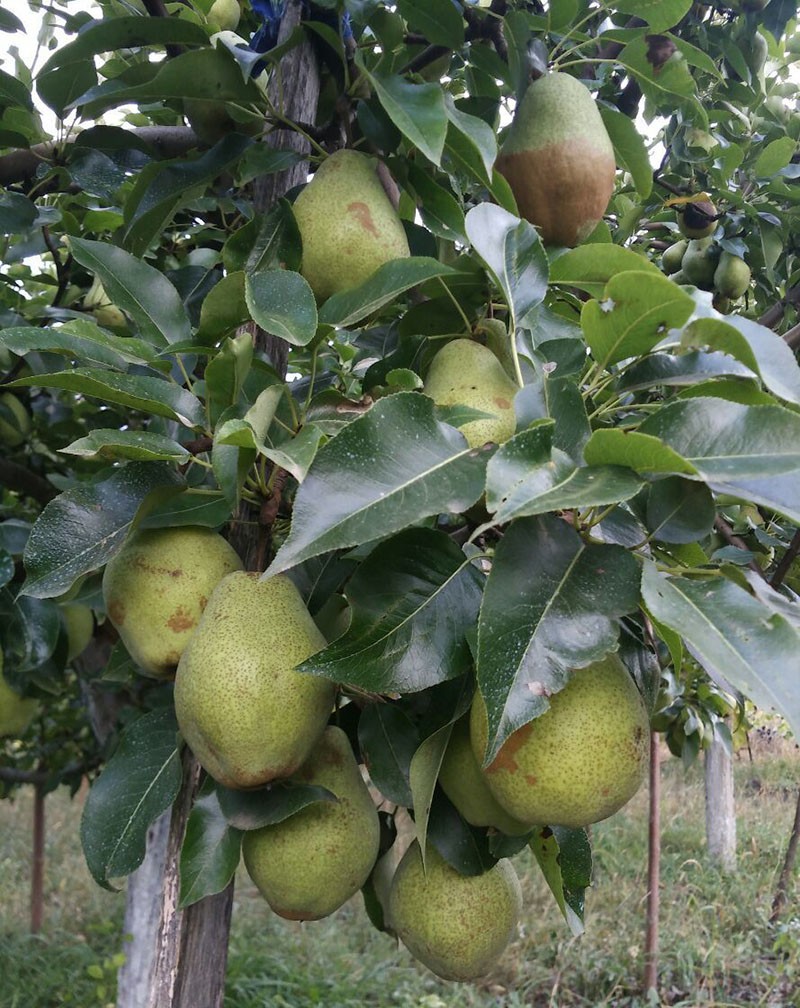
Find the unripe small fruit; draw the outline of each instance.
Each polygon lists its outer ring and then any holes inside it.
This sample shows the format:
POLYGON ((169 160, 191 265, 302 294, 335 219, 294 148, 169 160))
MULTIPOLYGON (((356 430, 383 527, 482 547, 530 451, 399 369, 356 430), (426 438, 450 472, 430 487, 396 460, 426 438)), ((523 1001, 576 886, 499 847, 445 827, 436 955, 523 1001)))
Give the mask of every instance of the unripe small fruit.
POLYGON ((717 221, 717 210, 714 204, 708 200, 700 200, 695 202, 689 202, 677 208, 678 227, 682 234, 688 238, 697 239, 712 235, 716 227, 717 221))
POLYGON ((688 239, 682 239, 670 245, 662 254, 661 263, 663 272, 668 275, 672 275, 676 273, 680 270, 683 257, 688 247, 688 239))
POLYGON ((207 15, 207 22, 216 32, 223 31, 233 31, 237 28, 241 15, 241 10, 238 0, 215 0, 207 15))
POLYGON ((713 284, 715 289, 720 295, 734 300, 742 297, 749 287, 751 278, 751 269, 743 259, 724 250, 721 255, 713 277, 713 284))

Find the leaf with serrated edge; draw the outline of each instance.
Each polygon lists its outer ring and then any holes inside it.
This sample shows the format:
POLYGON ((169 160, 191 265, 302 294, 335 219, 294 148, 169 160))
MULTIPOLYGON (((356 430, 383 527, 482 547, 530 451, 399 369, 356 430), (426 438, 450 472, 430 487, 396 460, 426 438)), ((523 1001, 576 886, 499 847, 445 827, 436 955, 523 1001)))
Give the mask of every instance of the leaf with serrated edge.
POLYGON ((52 597, 63 593, 83 574, 100 568, 118 552, 142 512, 157 503, 160 497, 176 493, 183 487, 183 479, 168 465, 163 463, 133 462, 115 470, 104 482, 81 484, 62 493, 47 505, 32 528, 25 550, 24 558, 27 578, 22 590, 23 594, 41 598, 52 597))
POLYGON ((172 707, 149 712, 128 726, 123 732, 117 749, 90 790, 81 820, 81 841, 89 870, 97 883, 107 889, 112 888, 108 879, 131 874, 144 860, 148 827, 174 800, 178 793, 182 778, 180 759, 176 744, 177 726, 172 707))
POLYGON ((544 420, 514 436, 497 450, 487 465, 486 503, 496 522, 505 523, 514 518, 559 510, 611 504, 633 497, 643 487, 643 482, 631 470, 618 466, 600 466, 576 467, 567 454, 552 446, 553 420, 544 420))
POLYGON ((617 545, 587 545, 567 523, 551 515, 518 519, 511 524, 497 547, 491 571, 484 592, 478 626, 477 679, 487 707, 489 726, 488 743, 484 763, 489 764, 510 734, 544 712, 549 705, 547 696, 565 687, 572 669, 584 667, 617 647, 618 631, 617 618, 635 609, 639 601, 639 567, 629 551, 617 545))
POLYGON ((722 577, 695 579, 670 576, 660 572, 653 563, 645 562, 642 579, 642 594, 645 605, 657 620, 680 635, 691 654, 723 689, 736 688, 761 708, 776 710, 785 717, 796 737, 800 737, 800 672, 796 658, 800 650, 800 626, 728 579, 722 577))
POLYGON ((375 693, 413 692, 462 675, 472 664, 465 635, 475 625, 481 601, 482 576, 447 534, 433 529, 407 529, 376 547, 344 588, 353 615, 346 633, 300 665, 297 670, 344 682, 375 693))
POLYGON ((354 546, 395 533, 417 521, 442 512, 460 512, 474 504, 482 494, 487 451, 469 449, 462 434, 436 420, 433 400, 416 392, 394 394, 383 399, 320 448, 296 496, 290 533, 267 572, 268 576, 284 571, 305 559, 338 548, 354 546))
POLYGON ((205 897, 221 892, 233 878, 240 859, 241 832, 230 826, 221 811, 217 795, 212 792, 196 800, 189 817, 180 857, 180 907, 185 908, 205 897))

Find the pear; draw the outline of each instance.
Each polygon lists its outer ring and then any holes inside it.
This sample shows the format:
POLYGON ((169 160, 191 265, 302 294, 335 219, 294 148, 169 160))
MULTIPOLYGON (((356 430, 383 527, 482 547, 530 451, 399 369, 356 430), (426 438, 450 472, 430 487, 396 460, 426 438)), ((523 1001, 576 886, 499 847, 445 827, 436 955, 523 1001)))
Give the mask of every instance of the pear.
POLYGON ((661 263, 663 272, 667 275, 672 275, 680 271, 682 260, 688 246, 688 239, 682 239, 670 245, 662 254, 661 263))
POLYGON ((478 447, 488 442, 503 443, 513 435, 516 425, 513 400, 519 388, 508 376, 502 365, 489 349, 473 341, 461 338, 451 341, 436 354, 429 368, 423 391, 439 405, 463 405, 494 415, 489 418, 470 421, 460 427, 471 448, 478 447))
POLYGON ((147 674, 159 678, 167 678, 173 675, 186 645, 216 584, 228 573, 241 569, 242 564, 237 554, 221 535, 204 527, 185 526, 176 528, 149 530, 135 534, 108 564, 103 576, 103 594, 108 615, 133 659, 147 674))
POLYGON ((712 235, 717 225, 718 215, 716 207, 706 194, 699 194, 699 198, 676 207, 679 231, 686 237, 692 239, 704 238, 712 235))
POLYGON ((22 697, 9 685, 3 675, 3 653, 0 649, 0 736, 8 736, 17 737, 22 735, 39 710, 39 705, 36 700, 22 697))
POLYGON ((25 442, 31 430, 31 419, 24 405, 17 396, 9 392, 0 393, 0 441, 9 448, 17 447, 25 442))
POLYGON ((501 807, 491 793, 484 774, 475 758, 470 736, 469 716, 464 716, 455 723, 443 759, 439 775, 439 782, 446 795, 466 821, 474 826, 485 827, 490 826, 512 836, 525 834, 531 829, 528 825, 518 822, 501 807))
MULTIPOLYGON (((497 801, 520 822, 550 826, 583 827, 613 815, 634 796, 641 783, 649 760, 649 719, 643 699, 622 661, 613 653, 590 665, 574 671, 565 687, 550 697, 550 709, 512 734, 485 771, 488 784, 497 801)), ((471 710, 471 729, 475 756, 482 764, 487 740, 486 707, 479 693, 471 710)))
POLYGON ((67 660, 71 661, 83 652, 88 645, 92 637, 94 629, 94 622, 92 610, 89 606, 73 602, 61 605, 61 613, 68 640, 68 649, 67 660))
POLYGON ((326 788, 336 796, 337 802, 314 802, 281 822, 245 833, 242 845, 245 866, 250 876, 275 913, 290 920, 318 920, 331 914, 361 889, 371 872, 379 854, 380 824, 376 808, 355 759, 346 734, 339 727, 329 726, 293 780, 326 788))
POLYGON ((206 16, 208 25, 216 32, 223 31, 234 31, 238 26, 241 15, 239 0, 214 0, 206 16))
POLYGON ((429 842, 424 867, 419 845, 416 839, 407 850, 396 871, 390 891, 389 916, 397 935, 414 957, 444 980, 469 981, 485 975, 493 966, 515 934, 522 904, 521 887, 511 862, 503 859, 486 872, 477 876, 463 876, 447 863, 429 842))
POLYGON ((334 686, 330 681, 294 671, 294 667, 325 646, 325 639, 312 620, 295 585, 283 574, 264 580, 256 573, 234 572, 222 579, 211 596, 199 624, 181 658, 176 677, 174 700, 180 730, 204 769, 220 783, 233 788, 252 788, 293 775, 307 758, 323 732, 333 704, 334 686))
POLYGON ((713 276, 713 287, 723 297, 734 300, 743 296, 749 287, 751 279, 751 269, 742 258, 723 250, 713 276))
POLYGON ((301 271, 320 302, 335 293, 356 287, 365 281, 382 265, 392 259, 410 257, 407 238, 399 217, 386 193, 376 172, 373 160, 366 155, 353 150, 339 150, 327 158, 295 201, 293 208, 303 245, 301 271))
POLYGON ((588 89, 575 78, 565 73, 554 72, 541 77, 530 84, 518 106, 496 161, 496 168, 507 180, 515 197, 520 215, 539 228, 543 244, 573 247, 585 240, 602 219, 614 188, 616 168, 614 149, 597 107, 588 89))
POLYGON ((702 289, 710 290, 713 285, 715 272, 720 254, 720 247, 714 243, 712 239, 708 238, 690 240, 681 263, 681 270, 692 284, 702 289))

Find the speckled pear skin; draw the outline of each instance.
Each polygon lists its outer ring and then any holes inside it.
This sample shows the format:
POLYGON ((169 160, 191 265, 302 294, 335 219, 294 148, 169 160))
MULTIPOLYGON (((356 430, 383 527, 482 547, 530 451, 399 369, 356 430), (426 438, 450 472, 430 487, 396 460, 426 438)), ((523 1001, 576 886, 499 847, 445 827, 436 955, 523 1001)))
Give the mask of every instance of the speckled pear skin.
MULTIPOLYGON (((549 710, 511 735, 485 772, 488 784, 497 801, 514 817, 525 823, 578 828, 606 819, 625 805, 637 791, 645 774, 649 756, 649 721, 645 704, 630 674, 616 654, 609 654, 603 659, 573 673, 565 688, 551 697, 549 710)), ((471 729, 475 757, 482 763, 487 740, 486 707, 478 693, 471 709, 471 729)))
POLYGON ((318 920, 331 914, 357 893, 367 880, 378 857, 380 826, 376 808, 359 770, 347 737, 339 727, 329 726, 307 760, 292 780, 325 787, 337 796, 338 802, 318 802, 306 807, 282 822, 245 833, 242 845, 245 866, 251 878, 276 914, 290 920, 318 920))
POLYGON ((24 733, 29 724, 38 713, 39 709, 39 704, 37 700, 30 698, 23 698, 9 685, 3 675, 3 653, 0 649, 0 737, 5 736, 18 737, 24 733))
POLYGON ((211 596, 199 624, 183 654, 176 674, 174 700, 180 731, 202 766, 217 781, 231 788, 249 789, 296 773, 323 733, 333 703, 334 687, 330 681, 294 671, 296 665, 326 646, 326 641, 311 618, 295 585, 283 574, 264 580, 257 573, 235 572, 222 579, 211 596))
POLYGON ((497 801, 490 790, 484 774, 474 756, 470 734, 469 716, 465 715, 455 723, 440 769, 439 782, 446 795, 464 819, 473 826, 492 827, 511 836, 522 835, 530 831, 530 826, 519 822, 507 813, 497 801))
POLYGON ((614 188, 616 168, 613 146, 591 93, 580 81, 566 73, 553 72, 530 83, 518 106, 494 166, 507 180, 515 197, 520 215, 538 228, 543 244, 573 247, 586 239, 602 219, 614 188))
POLYGON ((459 428, 472 448, 477 448, 488 442, 502 444, 514 434, 516 426, 513 398, 520 389, 509 377, 496 357, 487 347, 471 340, 460 338, 447 343, 433 358, 424 385, 424 392, 438 404, 444 406, 460 404, 492 414, 491 418, 470 421, 459 428))
POLYGON ((402 858, 392 882, 389 903, 389 916, 398 936, 413 956, 439 977, 447 980, 468 981, 479 978, 489 972, 515 934, 522 905, 521 886, 510 860, 502 860, 484 874, 477 876, 462 876, 441 857, 431 843, 427 845, 425 871, 419 846, 415 839, 402 858))
POLYGON ((355 150, 340 150, 329 156, 320 166, 311 181, 295 200, 293 208, 303 245, 301 272, 311 287, 318 301, 323 301, 335 293, 354 288, 364 282, 383 264, 393 259, 409 257, 410 251, 403 226, 376 173, 374 160, 355 150))
POLYGON ((136 533, 107 565, 103 576, 103 593, 107 613, 131 656, 144 672, 156 678, 172 678, 182 653, 198 623, 214 587, 225 575, 243 567, 237 553, 221 535, 205 527, 186 526, 175 528, 148 530, 136 533))

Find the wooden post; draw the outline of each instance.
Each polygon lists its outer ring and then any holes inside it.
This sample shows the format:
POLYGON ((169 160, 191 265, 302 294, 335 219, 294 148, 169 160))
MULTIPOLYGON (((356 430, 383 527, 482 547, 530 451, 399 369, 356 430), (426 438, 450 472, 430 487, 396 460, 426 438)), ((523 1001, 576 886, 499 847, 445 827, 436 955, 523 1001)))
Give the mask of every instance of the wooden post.
POLYGON ((704 756, 706 837, 709 857, 723 872, 732 873, 736 867, 736 827, 732 755, 722 741, 715 736, 704 756))
POLYGON ((648 844, 648 885, 646 905, 646 930, 644 986, 645 997, 658 994, 659 917, 660 913, 660 783, 659 734, 651 731, 650 748, 648 844))
POLYGON ((30 927, 32 934, 39 934, 43 921, 43 897, 45 846, 45 793, 43 784, 37 782, 34 786, 34 793, 31 866, 30 927))

